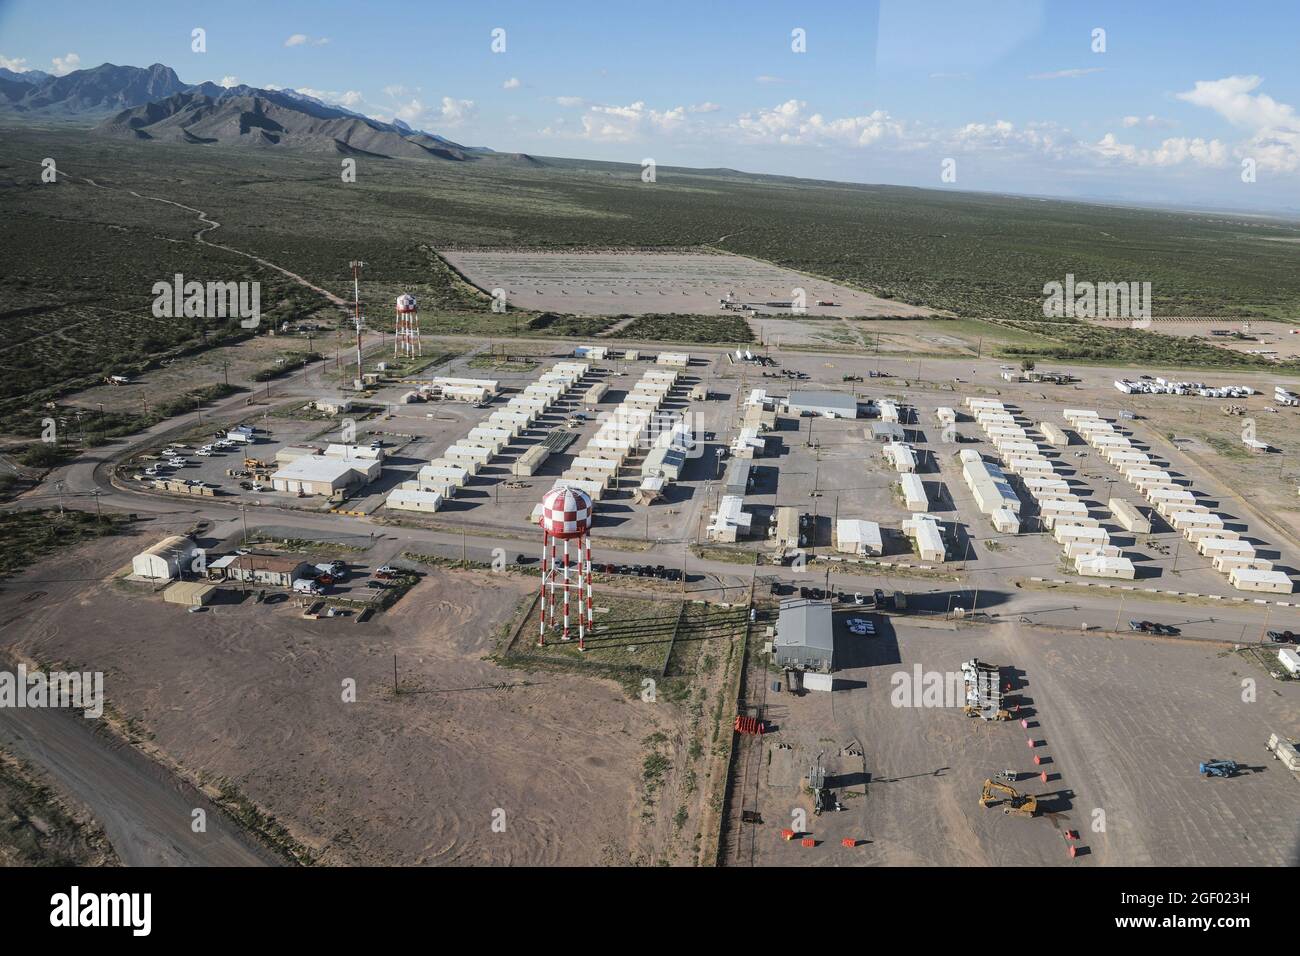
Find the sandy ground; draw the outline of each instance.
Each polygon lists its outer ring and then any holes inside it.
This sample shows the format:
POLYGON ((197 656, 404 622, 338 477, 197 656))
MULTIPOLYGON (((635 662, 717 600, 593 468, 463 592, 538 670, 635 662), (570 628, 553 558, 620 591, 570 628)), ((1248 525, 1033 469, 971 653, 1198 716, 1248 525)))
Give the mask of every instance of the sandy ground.
POLYGON ((808 314, 829 316, 930 315, 931 310, 895 302, 767 263, 732 255, 705 253, 561 253, 502 251, 444 252, 445 259, 482 290, 504 289, 511 305, 518 308, 587 315, 652 314, 722 314, 718 301, 732 292, 738 302, 754 305, 759 312, 789 314, 790 309, 764 304, 792 300, 798 287, 805 291, 808 314), (835 302, 835 306, 817 306, 819 300, 835 302))
POLYGON ((99 579, 129 561, 142 539, 116 539, 60 557, 11 582, 0 598, 10 644, 35 660, 62 660, 105 671, 106 696, 159 753, 208 781, 227 777, 329 863, 530 865, 659 862, 673 828, 663 822, 677 805, 663 799, 648 810, 641 791, 647 737, 661 731, 670 749, 682 736, 682 708, 633 700, 615 683, 557 671, 528 674, 506 670, 484 660, 531 582, 513 577, 434 571, 391 612, 359 626, 350 618, 306 622, 292 603, 223 605, 194 616, 123 583, 99 579), (342 702, 342 681, 356 680, 357 702, 342 702), (394 653, 403 694, 393 697, 394 653))
POLYGON ((776 727, 761 743, 768 753, 751 764, 763 824, 732 832, 733 863, 767 865, 1296 865, 1300 840, 1294 814, 1278 811, 1295 803, 1299 780, 1265 755, 1264 744, 1274 729, 1292 733, 1300 720, 1300 686, 1273 683, 1262 671, 1219 648, 1078 636, 1012 626, 954 631, 884 624, 872 640, 841 635, 838 646, 852 665, 837 673, 844 689, 801 697, 767 693, 767 714, 776 727), (896 707, 893 702, 895 673, 956 671, 971 656, 1005 667, 1028 723, 982 723, 946 707, 896 707), (807 817, 814 849, 780 839, 796 807, 810 807, 799 783, 818 752, 823 752, 845 811, 807 817), (1043 813, 1027 821, 978 805, 982 781, 1004 767, 1019 772, 1018 790, 1038 795, 1043 813), (1205 780, 1196 772, 1199 761, 1212 758, 1235 759, 1250 769, 1232 780, 1205 780), (1070 859, 1066 830, 1078 831, 1085 854, 1070 859), (1241 681, 1248 676, 1259 682, 1256 701, 1243 702, 1241 681), (850 741, 860 743, 861 759, 840 755, 850 741), (840 845, 846 836, 863 842, 851 849, 840 845))

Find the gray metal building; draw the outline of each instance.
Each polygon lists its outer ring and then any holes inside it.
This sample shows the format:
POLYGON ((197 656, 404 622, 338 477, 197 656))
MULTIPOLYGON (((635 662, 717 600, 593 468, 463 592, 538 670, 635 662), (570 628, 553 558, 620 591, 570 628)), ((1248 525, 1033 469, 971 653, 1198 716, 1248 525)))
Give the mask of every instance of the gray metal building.
POLYGON ((790 393, 787 404, 791 414, 802 415, 807 414, 855 419, 858 413, 858 400, 850 393, 821 390, 812 391, 794 391, 790 393))
POLYGON ((725 471, 723 481, 725 495, 743 497, 748 493, 751 478, 752 464, 749 460, 732 459, 725 471))
POLYGON ((793 667, 829 673, 833 668, 834 639, 831 602, 822 600, 792 599, 781 602, 773 648, 778 666, 793 667))

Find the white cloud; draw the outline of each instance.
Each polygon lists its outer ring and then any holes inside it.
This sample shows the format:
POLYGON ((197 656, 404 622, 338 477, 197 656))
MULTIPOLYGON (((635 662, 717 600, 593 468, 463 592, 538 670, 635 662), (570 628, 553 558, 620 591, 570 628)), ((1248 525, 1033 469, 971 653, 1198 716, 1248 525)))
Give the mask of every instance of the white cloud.
POLYGON ((239 85, 239 77, 232 75, 227 75, 222 77, 219 85, 225 88, 230 88, 239 85))
POLYGON ((1287 172, 1300 171, 1300 117, 1293 106, 1278 101, 1266 94, 1253 92, 1262 84, 1262 78, 1252 75, 1234 75, 1217 80, 1196 82, 1192 90, 1176 94, 1178 99, 1216 112, 1230 123, 1251 133, 1250 138, 1236 147, 1236 156, 1254 158, 1261 168, 1287 172))
POLYGON ((308 46, 323 46, 330 42, 329 38, 319 37, 312 37, 306 34, 296 33, 291 35, 285 40, 283 45, 287 47, 308 46))
POLYGON ((557 96, 555 100, 557 104, 563 107, 569 108, 582 106, 586 101, 581 97, 573 96, 557 96))
POLYGON ((707 101, 702 103, 687 107, 687 111, 691 113, 710 113, 719 111, 722 108, 717 104, 707 101))
POLYGON ((1097 143, 1090 147, 1092 152, 1104 159, 1141 167, 1168 167, 1189 163, 1206 167, 1222 167, 1227 164, 1229 152, 1227 146, 1218 139, 1211 139, 1178 137, 1165 139, 1157 148, 1145 148, 1120 142, 1113 133, 1107 133, 1097 143))
POLYGON ((80 55, 70 52, 63 57, 56 57, 52 58, 53 67, 52 72, 58 76, 63 76, 80 68, 80 55))
POLYGON ((10 58, 0 54, 0 68, 4 68, 16 73, 21 73, 28 72, 30 68, 26 66, 27 62, 25 58, 10 58))
POLYGON ((364 97, 359 91, 346 91, 342 92, 321 90, 307 87, 300 87, 296 91, 324 102, 342 106, 351 109, 363 103, 364 97))
POLYGON ((1167 128, 1176 125, 1174 121, 1151 114, 1144 117, 1135 115, 1129 115, 1122 118, 1121 123, 1125 128, 1135 128, 1139 127, 1152 128, 1167 128))
POLYGON ((522 85, 519 79, 515 77, 512 77, 503 82, 502 88, 506 90, 511 90, 518 89, 522 85))
POLYGON ((886 111, 878 110, 864 116, 836 118, 827 118, 819 113, 809 113, 806 102, 796 99, 791 99, 773 108, 744 113, 737 121, 736 129, 751 141, 764 142, 777 142, 790 145, 809 145, 832 142, 848 145, 865 146, 887 139, 902 143, 906 136, 903 124, 893 118, 886 111))
POLYGON ((456 126, 473 119, 477 111, 475 101, 466 99, 455 99, 451 97, 444 96, 441 101, 440 119, 443 126, 456 126))
POLYGON ((1036 80, 1046 80, 1068 78, 1076 78, 1105 71, 1103 67, 1092 67, 1088 68, 1076 68, 1029 75, 1027 79, 1036 80))
POLYGON ((754 81, 761 84, 777 84, 783 82, 782 78, 773 75, 765 74, 755 76, 754 81))
POLYGON ((420 92, 420 87, 412 88, 399 84, 394 84, 383 87, 383 92, 388 96, 395 98, 402 98, 420 92))

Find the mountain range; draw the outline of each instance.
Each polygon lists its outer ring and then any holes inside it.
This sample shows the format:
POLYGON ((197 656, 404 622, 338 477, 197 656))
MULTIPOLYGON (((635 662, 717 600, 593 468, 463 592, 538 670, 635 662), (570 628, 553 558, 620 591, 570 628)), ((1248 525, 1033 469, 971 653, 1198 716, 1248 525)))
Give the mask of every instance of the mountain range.
POLYGON ((93 129, 94 134, 135 140, 176 142, 197 145, 239 145, 390 158, 427 158, 458 161, 486 160, 540 165, 535 158, 521 154, 500 154, 483 147, 468 147, 432 133, 414 129, 399 120, 384 122, 289 89, 269 90, 242 85, 226 87, 210 82, 185 85, 171 68, 159 63, 146 68, 108 64, 55 77, 38 71, 19 73, 0 68, 0 116, 76 121, 101 120, 93 129))

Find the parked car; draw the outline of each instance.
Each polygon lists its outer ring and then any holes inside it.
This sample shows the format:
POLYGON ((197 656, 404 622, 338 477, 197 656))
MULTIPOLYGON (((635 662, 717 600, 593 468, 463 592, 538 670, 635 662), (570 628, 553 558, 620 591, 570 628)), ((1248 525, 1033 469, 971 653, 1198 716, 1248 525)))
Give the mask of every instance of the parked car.
POLYGON ((1290 631, 1278 631, 1275 630, 1266 632, 1270 641, 1277 643, 1289 643, 1293 644, 1297 643, 1300 638, 1294 633, 1290 631))
POLYGON ((374 571, 374 576, 382 580, 396 578, 399 572, 398 569, 388 565, 384 565, 374 571))

